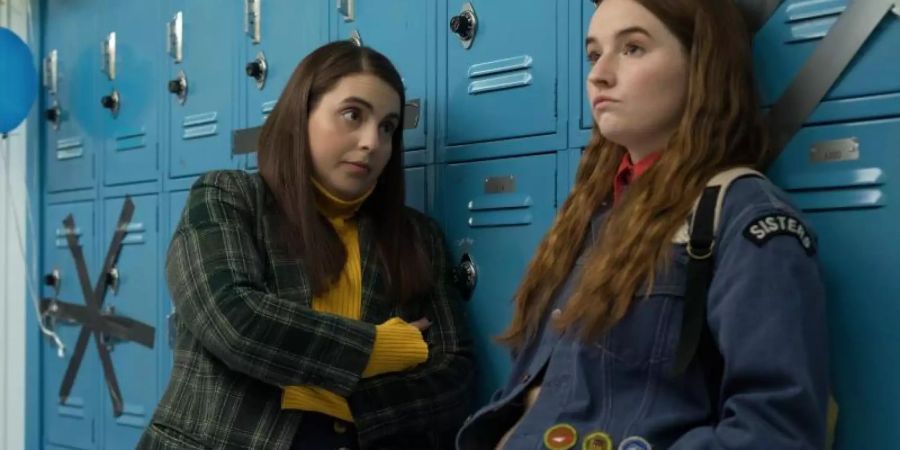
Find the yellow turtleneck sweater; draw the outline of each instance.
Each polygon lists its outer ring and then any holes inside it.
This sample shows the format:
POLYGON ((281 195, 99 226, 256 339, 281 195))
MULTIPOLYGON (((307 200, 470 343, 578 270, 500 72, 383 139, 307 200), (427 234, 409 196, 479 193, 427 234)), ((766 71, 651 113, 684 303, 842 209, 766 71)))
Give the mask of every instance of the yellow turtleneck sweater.
MULTIPOLYGON (((372 191, 353 201, 345 201, 328 192, 321 184, 313 180, 316 191, 316 207, 333 225, 347 251, 347 260, 341 273, 329 290, 312 300, 312 310, 329 313, 356 320, 361 318, 362 278, 357 224, 355 213, 372 191)), ((376 333, 373 349, 366 367, 361 375, 365 378, 381 374, 406 370, 428 360, 428 348, 419 330, 401 319, 395 317, 375 327, 376 333)), ((345 398, 323 388, 311 386, 288 386, 283 389, 282 408, 318 412, 350 422, 353 418, 345 398)))

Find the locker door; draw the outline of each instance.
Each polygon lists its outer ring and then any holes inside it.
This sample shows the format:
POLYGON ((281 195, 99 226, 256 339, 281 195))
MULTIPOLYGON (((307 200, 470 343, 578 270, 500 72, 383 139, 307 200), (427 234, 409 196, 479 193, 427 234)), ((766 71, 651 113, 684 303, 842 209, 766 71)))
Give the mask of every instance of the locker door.
POLYGON ((182 212, 187 200, 189 191, 170 192, 169 197, 168 219, 165 223, 164 241, 161 247, 161 259, 159 265, 162 272, 159 278, 162 284, 162 316, 163 321, 157 332, 157 341, 161 347, 160 370, 161 389, 160 396, 164 392, 171 374, 173 363, 172 349, 174 345, 173 315, 174 309, 165 280, 165 256, 173 234, 181 217, 182 212))
POLYGON ((900 384, 900 353, 893 351, 900 337, 897 326, 900 309, 896 294, 900 289, 896 268, 900 266, 900 237, 896 232, 899 214, 891 199, 900 196, 900 187, 895 180, 900 170, 900 160, 896 156, 896 143, 900 141, 900 119, 895 118, 805 128, 791 141, 769 172, 774 181, 788 191, 796 205, 803 210, 818 235, 818 254, 828 297, 833 390, 840 407, 836 448, 900 448, 900 434, 896 419, 900 414, 900 384))
POLYGON ((584 41, 593 14, 596 8, 592 0, 580 0, 572 5, 574 12, 570 15, 571 21, 569 58, 571 71, 570 87, 572 105, 570 105, 569 110, 572 119, 572 137, 571 146, 584 146, 588 142, 593 124, 593 118, 586 92, 586 81, 590 66, 586 58, 584 41))
POLYGON ((406 205, 423 213, 426 213, 427 198, 426 167, 412 167, 405 169, 406 205))
POLYGON ((89 188, 93 187, 95 174, 94 161, 95 150, 101 141, 97 138, 100 126, 96 85, 100 77, 98 69, 99 61, 97 47, 100 35, 96 30, 96 16, 99 9, 85 2, 48 2, 44 7, 45 86, 44 107, 45 126, 43 130, 46 165, 46 187, 49 192, 55 192, 89 188))
POLYGON ((556 154, 548 154, 525 157, 439 166, 439 185, 443 224, 454 262, 470 259, 477 269, 477 283, 466 306, 473 337, 479 373, 477 399, 481 404, 506 380, 510 367, 509 352, 495 343, 492 338, 501 333, 511 321, 513 308, 512 299, 526 267, 545 232, 549 229, 555 214, 556 187, 556 154))
POLYGON ((418 110, 418 121, 415 127, 407 129, 404 133, 404 143, 407 150, 422 149, 426 148, 426 99, 433 98, 428 89, 429 57, 427 28, 431 22, 429 12, 434 10, 425 2, 418 0, 393 0, 389 8, 379 1, 367 0, 350 0, 349 4, 353 4, 352 12, 346 7, 338 7, 337 21, 338 39, 349 39, 356 35, 363 45, 373 48, 389 58, 402 76, 406 90, 406 101, 408 105, 416 104, 418 108, 407 108, 407 113, 418 110))
MULTIPOLYGON (((98 403, 109 399, 100 395, 101 372, 94 337, 90 338, 68 399, 64 403, 60 403, 59 391, 82 327, 77 324, 58 321, 51 322, 65 346, 64 357, 60 358, 54 345, 49 340, 43 340, 41 348, 42 375, 40 380, 29 380, 42 383, 43 415, 44 445, 64 445, 68 448, 87 449, 98 448, 95 438, 100 407, 98 403)), ((66 237, 68 233, 74 233, 83 251, 92 290, 96 275, 93 204, 89 202, 51 205, 46 208, 43 245, 43 265, 45 274, 58 273, 60 290, 57 297, 62 301, 84 306, 85 300, 72 254, 68 246, 66 237), (73 215, 76 228, 68 231, 62 222, 69 214, 73 215)), ((55 296, 53 287, 44 285, 42 297, 51 298, 55 296)))
MULTIPOLYGON (((153 195, 133 197, 134 211, 132 220, 126 227, 127 232, 114 271, 117 275, 117 280, 107 292, 104 309, 113 315, 128 317, 158 329, 158 278, 160 267, 158 260, 157 197, 153 195)), ((105 424, 103 428, 105 449, 123 449, 135 447, 144 429, 148 424, 159 398, 158 379, 153 375, 158 373, 159 359, 157 350, 148 348, 131 341, 121 341, 113 339, 107 344, 122 396, 123 412, 119 417, 114 417, 112 403, 108 401, 104 402, 102 413, 105 424)), ((102 250, 106 250, 116 230, 124 199, 118 198, 105 200, 102 250)))
MULTIPOLYGON (((544 0, 516 1, 510 0, 474 1, 470 3, 475 13, 463 14, 465 1, 447 0, 447 18, 475 15, 476 22, 474 38, 469 48, 464 48, 458 35, 450 30, 447 23, 439 24, 439 32, 446 33, 447 103, 446 128, 446 144, 452 145, 555 133, 557 127, 557 66, 559 56, 557 46, 560 22, 566 18, 558 15, 558 2, 544 0)), ((458 28, 463 34, 471 19, 463 18, 456 21, 458 28)))
MULTIPOLYGON (((754 38, 754 54, 756 75, 760 85, 760 92, 765 105, 772 105, 788 86, 847 6, 847 0, 786 0, 754 38)), ((825 100, 841 99, 900 92, 900 61, 897 57, 896 43, 900 41, 900 14, 888 14, 829 93, 825 100)))
POLYGON ((164 54, 160 33, 162 20, 160 2, 125 2, 111 1, 105 3, 104 19, 98 28, 103 31, 100 41, 106 43, 107 52, 114 57, 106 65, 106 73, 98 75, 102 81, 96 104, 104 124, 104 180, 107 185, 156 180, 158 175, 158 150, 159 132, 158 107, 160 98, 164 96, 162 89, 164 54), (105 110, 100 106, 103 101, 107 101, 105 110), (118 97, 118 106, 113 102, 118 97))
POLYGON ((168 83, 159 89, 169 88, 171 151, 169 165, 170 177, 179 177, 199 174, 213 169, 236 168, 242 159, 231 155, 231 132, 235 125, 237 73, 236 40, 240 34, 240 3, 231 1, 226 2, 211 0, 173 0, 169 18, 173 32, 170 45, 168 83), (180 64, 175 59, 178 52, 182 58, 180 64))
MULTIPOLYGON (((239 66, 247 94, 247 127, 261 126, 274 107, 276 102, 297 64, 309 53, 327 41, 327 2, 300 2, 289 0, 244 0, 252 14, 244 15, 248 25, 243 38, 244 57, 239 66), (253 19, 259 15, 257 36, 257 22, 253 19)), ((256 153, 248 155, 248 168, 256 168, 256 153)))

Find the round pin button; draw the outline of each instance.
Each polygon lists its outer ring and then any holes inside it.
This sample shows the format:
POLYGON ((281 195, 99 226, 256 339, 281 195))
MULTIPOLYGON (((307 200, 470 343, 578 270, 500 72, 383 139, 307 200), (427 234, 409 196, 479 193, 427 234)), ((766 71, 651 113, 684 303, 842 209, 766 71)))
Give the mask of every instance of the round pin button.
POLYGON ((618 450, 652 450, 652 446, 644 438, 637 436, 632 436, 623 440, 619 445, 618 450))
POLYGON ((554 320, 559 320, 560 316, 561 318, 562 313, 561 309, 557 308, 558 309, 554 309, 551 313, 551 318, 554 320))
POLYGON ((594 432, 585 437, 582 446, 583 450, 613 450, 613 446, 611 438, 605 432, 594 432))
POLYGON ((565 424, 558 424, 548 428, 544 435, 544 444, 548 450, 567 450, 573 448, 577 441, 577 431, 572 426, 565 424))

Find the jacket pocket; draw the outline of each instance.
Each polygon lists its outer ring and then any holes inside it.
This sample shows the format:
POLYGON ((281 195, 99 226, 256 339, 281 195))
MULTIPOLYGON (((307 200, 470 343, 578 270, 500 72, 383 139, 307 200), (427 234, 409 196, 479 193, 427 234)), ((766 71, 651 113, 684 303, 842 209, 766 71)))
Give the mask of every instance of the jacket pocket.
POLYGON ((207 448, 196 439, 174 428, 156 422, 152 422, 149 427, 149 432, 156 444, 150 448, 198 450, 206 450, 207 448))
POLYGON ((686 286, 686 272, 685 267, 686 257, 683 253, 683 248, 675 247, 671 266, 657 275, 652 287, 649 291, 645 288, 635 295, 625 316, 594 344, 596 351, 608 357, 615 363, 628 367, 641 368, 664 363, 674 358, 682 320, 686 286))

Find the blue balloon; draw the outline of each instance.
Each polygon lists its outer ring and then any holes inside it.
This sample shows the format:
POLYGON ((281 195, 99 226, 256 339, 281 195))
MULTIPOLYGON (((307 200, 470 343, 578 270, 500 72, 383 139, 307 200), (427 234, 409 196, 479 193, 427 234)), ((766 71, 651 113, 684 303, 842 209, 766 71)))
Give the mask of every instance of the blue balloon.
POLYGON ((0 27, 0 133, 6 133, 14 129, 26 118, 38 91, 38 80, 30 49, 17 35, 7 28, 0 27))

